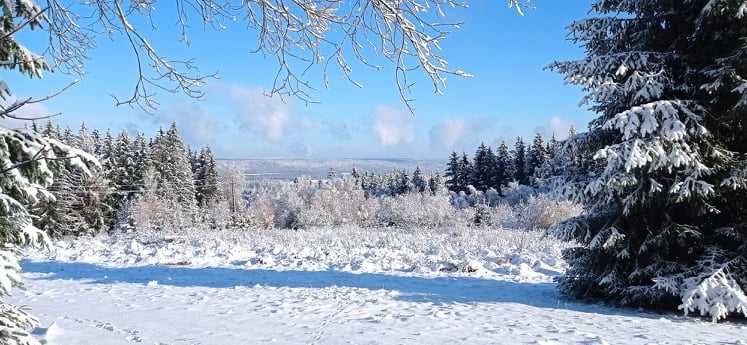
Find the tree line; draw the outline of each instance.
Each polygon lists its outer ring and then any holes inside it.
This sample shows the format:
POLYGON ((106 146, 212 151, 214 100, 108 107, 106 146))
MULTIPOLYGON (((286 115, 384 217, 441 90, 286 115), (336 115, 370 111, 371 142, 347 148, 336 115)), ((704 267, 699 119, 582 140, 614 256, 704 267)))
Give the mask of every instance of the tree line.
MULTIPOLYGON (((455 192, 469 192, 469 185, 480 191, 486 191, 492 189, 503 195, 502 191, 512 180, 522 185, 532 185, 535 180, 550 172, 543 169, 545 165, 552 161, 559 151, 560 143, 554 133, 547 142, 540 133, 536 133, 532 143, 527 147, 522 137, 518 136, 512 149, 503 141, 496 150, 482 143, 477 149, 471 160, 466 153, 459 154, 454 151, 450 154, 444 176, 446 185, 449 190, 455 192)), ((568 136, 575 136, 575 129, 571 128, 568 136)))
POLYGON ((109 131, 102 135, 98 129, 89 130, 83 123, 76 133, 69 128, 61 128, 48 121, 43 128, 33 125, 32 130, 47 138, 55 140, 95 155, 101 163, 101 167, 86 174, 74 166, 67 167, 61 171, 49 189, 55 198, 39 205, 33 209, 39 227, 53 235, 94 233, 113 226, 129 202, 145 194, 152 195, 161 199, 171 201, 187 209, 206 207, 219 201, 222 196, 219 184, 218 168, 212 151, 208 146, 195 151, 184 144, 174 123, 166 130, 160 129, 153 138, 147 138, 144 133, 136 133, 133 139, 126 130, 114 135, 109 131))

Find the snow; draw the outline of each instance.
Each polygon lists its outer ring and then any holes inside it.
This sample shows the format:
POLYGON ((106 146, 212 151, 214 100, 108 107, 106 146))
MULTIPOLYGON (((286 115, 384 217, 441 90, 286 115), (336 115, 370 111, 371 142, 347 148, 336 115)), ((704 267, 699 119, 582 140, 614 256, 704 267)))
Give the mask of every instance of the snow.
POLYGON ((712 323, 702 320, 570 301, 559 296, 551 279, 562 271, 565 264, 557 257, 564 245, 535 233, 482 229, 434 230, 409 232, 405 230, 340 228, 291 231, 220 231, 209 234, 121 234, 53 242, 52 253, 30 252, 22 263, 27 290, 15 290, 9 302, 30 306, 43 325, 33 333, 43 344, 264 344, 610 344, 739 344, 747 330, 745 323, 712 323))

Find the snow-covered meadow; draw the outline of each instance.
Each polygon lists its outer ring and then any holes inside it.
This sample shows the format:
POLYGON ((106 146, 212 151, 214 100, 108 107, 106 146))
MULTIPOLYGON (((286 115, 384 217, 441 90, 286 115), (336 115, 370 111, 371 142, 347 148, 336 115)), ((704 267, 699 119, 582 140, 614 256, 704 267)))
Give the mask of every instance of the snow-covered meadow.
POLYGON ((28 250, 23 266, 27 290, 15 290, 11 302, 30 306, 42 322, 34 334, 46 344, 268 344, 522 344, 744 344, 747 325, 736 323, 713 324, 707 321, 566 300, 557 293, 552 279, 565 269, 559 253, 568 244, 543 236, 543 232, 464 227, 412 230, 347 227, 335 228, 167 233, 137 232, 56 240, 48 251, 28 250))

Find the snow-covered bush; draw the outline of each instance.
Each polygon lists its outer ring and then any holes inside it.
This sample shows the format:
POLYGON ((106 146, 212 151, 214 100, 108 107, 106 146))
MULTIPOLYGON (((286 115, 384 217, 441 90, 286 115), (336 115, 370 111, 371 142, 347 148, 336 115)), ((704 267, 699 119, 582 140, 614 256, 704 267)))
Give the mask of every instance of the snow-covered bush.
POLYGON ((265 229, 273 228, 275 225, 275 215, 276 213, 272 201, 269 196, 263 195, 253 199, 246 209, 243 218, 247 221, 250 226, 265 229))
POLYGON ((129 225, 138 230, 157 231, 171 230, 174 231, 186 231, 193 228, 199 224, 197 214, 193 208, 184 206, 183 204, 175 200, 171 200, 154 197, 143 196, 134 199, 129 203, 127 207, 122 208, 123 215, 118 218, 127 222, 117 226, 123 228, 129 225))
POLYGON ((298 219, 298 226, 303 228, 323 226, 336 226, 348 224, 356 224, 362 226, 368 226, 372 225, 378 206, 375 198, 366 198, 365 193, 358 185, 356 179, 345 178, 343 179, 333 179, 320 184, 316 190, 308 194, 307 204, 301 209, 298 219))
POLYGON ((523 228, 530 229, 547 229, 567 219, 580 215, 583 210, 581 205, 567 200, 557 199, 546 194, 542 194, 535 196, 530 196, 524 201, 514 206, 514 209, 517 214, 518 221, 523 228))
POLYGON ((535 195, 539 192, 536 189, 526 185, 520 184, 516 181, 511 181, 507 187, 503 189, 504 196, 501 201, 513 205, 515 205, 525 201, 531 196, 535 195))
POLYGON ((435 196, 428 194, 412 193, 397 196, 380 198, 380 207, 377 212, 376 217, 378 224, 382 226, 394 226, 408 228, 432 228, 456 223, 456 215, 457 211, 451 204, 448 197, 444 195, 439 195, 435 196))
MULTIPOLYGON (((334 177, 326 180, 314 180, 299 178, 293 181, 263 181, 250 184, 247 194, 247 206, 234 221, 238 218, 244 219, 243 225, 258 228, 307 228, 331 226, 354 225, 362 227, 376 227, 431 228, 459 224, 467 226, 476 225, 523 229, 543 229, 567 217, 577 215, 579 208, 575 204, 545 197, 526 197, 526 201, 513 205, 506 203, 495 190, 481 192, 469 187, 469 193, 429 193, 411 192, 392 195, 385 194, 374 196, 364 190, 356 178, 344 177, 334 177)), ((369 182, 377 180, 369 176, 369 182)))
MULTIPOLYGON (((520 228, 522 224, 519 223, 516 212, 512 206, 506 203, 500 203, 493 207, 490 207, 486 205, 479 205, 474 208, 474 214, 473 218, 475 224, 483 226, 507 229, 520 228)), ((522 228, 529 230, 532 228, 522 228)))

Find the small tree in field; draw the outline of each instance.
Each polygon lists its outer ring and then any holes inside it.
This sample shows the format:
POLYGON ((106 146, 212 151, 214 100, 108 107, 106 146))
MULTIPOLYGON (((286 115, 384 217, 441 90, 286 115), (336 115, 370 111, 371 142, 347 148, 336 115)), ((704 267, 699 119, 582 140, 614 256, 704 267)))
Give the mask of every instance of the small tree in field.
POLYGON ((624 304, 675 308, 711 316, 715 321, 734 313, 747 315, 747 150, 747 6, 743 0, 597 0, 592 6, 592 17, 570 25, 572 39, 585 47, 587 56, 583 60, 557 63, 551 67, 564 75, 569 83, 582 86, 587 94, 586 99, 599 117, 590 123, 590 132, 571 141, 596 150, 595 159, 601 164, 583 164, 592 169, 585 179, 567 184, 577 186, 575 195, 587 205, 583 215, 562 224, 554 232, 560 236, 578 241, 582 246, 565 252, 571 267, 560 281, 560 287, 569 294, 580 297, 599 297, 624 304))

